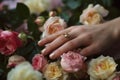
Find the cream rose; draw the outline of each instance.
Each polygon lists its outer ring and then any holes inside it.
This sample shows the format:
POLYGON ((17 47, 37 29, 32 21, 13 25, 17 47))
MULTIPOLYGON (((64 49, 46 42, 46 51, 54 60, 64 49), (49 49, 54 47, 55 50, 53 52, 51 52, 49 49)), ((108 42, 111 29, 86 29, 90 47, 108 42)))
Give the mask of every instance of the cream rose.
POLYGON ((59 17, 55 16, 56 17, 51 17, 47 20, 43 26, 44 30, 43 32, 43 36, 41 37, 45 37, 52 34, 64 29, 66 26, 67 26, 65 21, 59 17))
POLYGON ((106 56, 108 57, 101 56, 95 59, 92 59, 89 64, 88 67, 88 73, 90 76, 90 80, 102 80, 106 79, 112 75, 116 69, 117 65, 112 57, 106 56))
POLYGON ((62 70, 58 64, 57 62, 52 62, 54 63, 51 63, 47 65, 45 70, 44 75, 47 80, 59 80, 60 77, 62 77, 62 70))
POLYGON ((28 8, 29 8, 31 13, 35 13, 38 14, 46 10, 48 10, 48 9, 50 5, 50 4, 49 0, 20 0, 21 2, 28 6, 28 8))
POLYGON ((26 62, 24 62, 18 65, 8 73, 7 78, 7 80, 44 80, 42 78, 42 74, 39 72, 34 70, 30 63, 26 62))
POLYGON ((90 4, 87 9, 83 10, 83 12, 80 16, 80 22, 87 25, 92 24, 98 24, 102 22, 103 21, 103 17, 106 17, 108 14, 109 13, 108 10, 105 9, 105 8, 98 4, 94 6, 92 5, 94 4, 90 4))

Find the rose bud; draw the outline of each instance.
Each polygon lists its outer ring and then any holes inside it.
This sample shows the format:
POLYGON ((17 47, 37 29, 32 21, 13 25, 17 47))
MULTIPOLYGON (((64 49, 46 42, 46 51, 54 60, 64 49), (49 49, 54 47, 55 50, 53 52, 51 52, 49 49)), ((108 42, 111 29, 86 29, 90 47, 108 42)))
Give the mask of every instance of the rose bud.
POLYGON ((40 54, 36 54, 33 58, 32 61, 32 65, 35 70, 44 71, 44 68, 48 62, 47 61, 44 56, 40 54))
POLYGON ((17 55, 12 55, 14 56, 9 57, 7 68, 14 67, 22 62, 26 61, 25 60, 25 58, 21 56, 17 55))
POLYGON ((28 41, 27 40, 27 36, 24 32, 20 32, 22 33, 19 33, 18 37, 24 42, 28 41))

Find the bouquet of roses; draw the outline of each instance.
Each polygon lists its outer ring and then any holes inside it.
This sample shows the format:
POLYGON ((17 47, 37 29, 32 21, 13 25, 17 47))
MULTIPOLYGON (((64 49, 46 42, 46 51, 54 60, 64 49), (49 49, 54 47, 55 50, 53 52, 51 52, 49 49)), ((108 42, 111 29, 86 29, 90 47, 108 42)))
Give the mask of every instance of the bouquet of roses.
MULTIPOLYGON (((25 12, 31 14, 31 13, 35 13, 38 15, 33 15, 29 17, 24 15, 22 20, 25 18, 28 18, 24 20, 22 25, 14 31, 9 27, 5 25, 6 27, 2 29, 0 29, 0 55, 5 63, 3 67, 2 68, 8 68, 4 70, 8 73, 4 73, 0 67, 0 72, 4 74, 7 74, 7 80, 120 80, 120 72, 116 70, 118 65, 119 66, 112 57, 108 56, 104 56, 102 55, 96 58, 88 59, 80 54, 81 49, 75 49, 75 50, 64 53, 59 58, 55 60, 51 60, 48 56, 45 56, 40 52, 42 48, 38 46, 37 45, 38 41, 36 37, 40 36, 40 38, 43 38, 60 31, 65 29, 66 28, 70 25, 68 19, 64 20, 61 16, 58 16, 56 11, 50 11, 49 13, 49 17, 43 14, 46 14, 42 11, 54 9, 52 8, 57 7, 58 7, 57 11, 60 12, 60 10, 57 3, 54 5, 50 6, 50 3, 52 4, 54 2, 48 2, 47 0, 35 0, 33 1, 23 0, 19 2, 24 2, 25 5, 18 3, 17 8, 19 10, 21 10, 21 4, 25 9, 29 8, 28 12, 25 12), (26 27, 26 26, 29 26, 28 31, 26 27), (20 30, 24 31, 19 33, 19 29, 20 30), (38 16, 39 12, 40 13, 42 14, 38 16), (40 3, 42 4, 38 4, 38 1, 40 3), (49 9, 46 8, 49 6, 49 9), (31 56, 29 53, 32 53, 31 56), (37 26, 37 29, 36 27, 32 26, 37 26), (34 43, 36 44, 32 44, 32 42, 34 43), (28 59, 28 55, 30 56, 28 59), (28 54, 25 54, 23 53, 27 53, 28 54), (7 30, 4 29, 8 28, 7 29, 7 30)), ((92 5, 94 4, 90 4, 82 13, 79 17, 79 22, 85 25, 93 25, 103 23, 105 22, 104 18, 108 15, 109 11, 102 6, 98 4, 94 6, 92 5)), ((64 4, 60 2, 59 6, 64 6, 64 4)), ((71 12, 67 12, 70 14, 71 16, 71 12)), ((68 6, 71 7, 71 6, 69 4, 68 6)), ((22 15, 20 14, 18 13, 18 15, 22 15)), ((73 9, 75 6, 72 7, 73 9)), ((60 15, 64 16, 63 14, 60 15)), ((49 46, 49 43, 48 45, 45 46, 49 46)))

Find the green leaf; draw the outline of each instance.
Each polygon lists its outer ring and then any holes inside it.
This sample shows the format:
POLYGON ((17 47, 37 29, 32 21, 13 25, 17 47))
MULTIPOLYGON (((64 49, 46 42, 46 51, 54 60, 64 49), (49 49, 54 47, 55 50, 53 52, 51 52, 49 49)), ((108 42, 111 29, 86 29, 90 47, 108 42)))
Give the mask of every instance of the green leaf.
POLYGON ((39 30, 38 29, 38 25, 34 23, 36 22, 34 22, 36 18, 36 15, 31 15, 28 19, 28 23, 27 21, 28 25, 28 29, 30 32, 32 37, 33 35, 34 39, 39 39, 40 34, 41 34, 39 30))
POLYGON ((67 23, 69 21, 70 15, 69 16, 67 12, 63 12, 60 14, 61 18, 63 18, 67 23))
POLYGON ((75 9, 78 8, 81 4, 79 0, 70 0, 67 2, 67 6, 71 9, 75 9))
POLYGON ((79 20, 80 13, 78 12, 79 13, 76 12, 75 14, 70 17, 68 24, 68 26, 72 26, 78 24, 79 20))
POLYGON ((21 3, 17 3, 17 5, 16 10, 19 17, 19 18, 23 19, 27 19, 30 15, 30 13, 29 9, 25 4, 21 3))
POLYGON ((105 20, 110 20, 116 18, 120 16, 120 10, 114 7, 109 7, 108 12, 109 10, 109 15, 107 16, 105 20))
POLYGON ((0 70, 0 75, 4 72, 1 68, 0 70))
POLYGON ((113 2, 112 0, 102 0, 104 5, 104 6, 111 7, 113 2))

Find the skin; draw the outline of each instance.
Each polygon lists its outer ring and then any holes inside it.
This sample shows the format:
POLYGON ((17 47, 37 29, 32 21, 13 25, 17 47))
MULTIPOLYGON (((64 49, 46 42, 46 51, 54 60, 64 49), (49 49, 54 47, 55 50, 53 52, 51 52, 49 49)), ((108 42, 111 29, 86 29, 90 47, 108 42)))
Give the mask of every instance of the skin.
POLYGON ((81 52, 79 53, 84 56, 88 56, 100 53, 103 51, 108 50, 112 47, 110 46, 116 46, 114 45, 120 43, 119 40, 120 40, 119 35, 120 37, 120 17, 115 19, 102 24, 94 25, 87 25, 73 26, 71 27, 56 33, 45 38, 39 41, 38 44, 40 46, 47 46, 42 50, 42 54, 44 55, 48 55, 48 53, 51 59, 55 59, 59 57, 64 53, 68 51, 70 51, 78 48, 82 48, 81 52), (64 38, 66 37, 62 34, 64 34, 67 33, 69 34, 69 38, 64 38))

